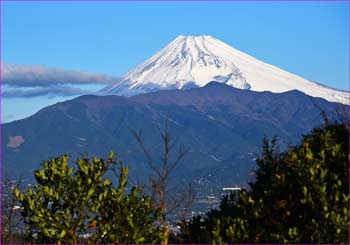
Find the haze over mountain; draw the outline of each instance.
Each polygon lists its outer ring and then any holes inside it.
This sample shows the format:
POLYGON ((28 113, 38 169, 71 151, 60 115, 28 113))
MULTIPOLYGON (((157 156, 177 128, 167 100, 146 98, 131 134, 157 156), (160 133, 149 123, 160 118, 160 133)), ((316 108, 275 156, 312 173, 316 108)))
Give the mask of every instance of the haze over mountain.
MULTIPOLYGON (((3 125, 2 134, 3 171, 15 176, 29 177, 34 169, 38 168, 41 161, 62 154, 69 154, 75 157, 88 154, 105 158, 110 150, 116 151, 121 159, 130 166, 132 177, 147 178, 148 168, 143 155, 129 129, 142 130, 145 142, 155 159, 159 159, 160 140, 159 129, 167 119, 173 138, 178 142, 183 144, 189 152, 179 166, 176 181, 193 181, 204 178, 218 188, 223 185, 242 184, 246 183, 254 166, 254 159, 261 148, 263 136, 271 137, 276 136, 285 144, 298 142, 303 134, 322 122, 321 109, 331 118, 342 105, 317 98, 313 98, 296 90, 281 93, 259 92, 237 89, 222 83, 212 82, 201 88, 161 91, 131 97, 86 95, 47 107, 28 118, 3 125)), ((202 186, 203 190, 209 191, 209 186, 202 186)))
POLYGON ((225 43, 211 36, 179 36, 173 41, 149 59, 131 71, 124 75, 123 80, 117 82, 113 85, 109 85, 101 91, 110 94, 127 95, 127 96, 159 90, 168 89, 184 89, 194 87, 201 87, 212 81, 221 82, 236 88, 257 91, 270 91, 276 93, 286 92, 295 89, 314 97, 320 97, 330 101, 337 102, 345 104, 349 104, 349 93, 324 86, 283 70, 275 66, 268 64, 238 50, 231 47, 225 43))

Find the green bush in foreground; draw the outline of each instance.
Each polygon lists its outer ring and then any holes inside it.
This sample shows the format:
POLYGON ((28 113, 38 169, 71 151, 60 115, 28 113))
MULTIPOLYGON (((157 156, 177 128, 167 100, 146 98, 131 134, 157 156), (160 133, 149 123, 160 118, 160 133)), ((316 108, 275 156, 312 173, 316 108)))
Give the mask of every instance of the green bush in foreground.
POLYGON ((275 140, 270 143, 265 139, 262 155, 257 161, 256 181, 250 184, 250 190, 241 192, 238 198, 231 194, 222 201, 220 209, 208 212, 206 216, 199 216, 181 224, 182 230, 178 240, 185 243, 335 243, 348 243, 348 230, 349 214, 348 205, 350 199, 348 185, 349 172, 348 161, 349 152, 348 129, 345 124, 327 124, 321 128, 315 129, 308 135, 304 136, 299 146, 289 148, 286 152, 280 153, 275 140))
POLYGON ((161 239, 161 233, 154 223, 159 215, 158 211, 151 207, 150 200, 140 195, 138 190, 134 187, 128 195, 125 190, 127 181, 128 168, 124 167, 120 161, 116 162, 112 153, 106 161, 98 158, 88 159, 78 159, 72 167, 68 165, 69 157, 64 155, 42 163, 43 168, 34 172, 37 185, 21 193, 17 188, 15 192, 20 204, 23 208, 22 215, 25 221, 26 235, 27 241, 33 243, 74 243, 159 243, 161 239), (109 170, 117 174, 118 183, 117 187, 105 176, 109 170))

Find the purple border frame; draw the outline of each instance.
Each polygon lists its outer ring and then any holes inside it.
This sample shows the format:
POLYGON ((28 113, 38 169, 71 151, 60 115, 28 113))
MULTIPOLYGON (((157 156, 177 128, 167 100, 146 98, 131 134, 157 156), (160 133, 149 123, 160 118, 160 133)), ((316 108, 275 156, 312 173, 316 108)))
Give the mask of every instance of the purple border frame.
POLYGON ((2 65, 2 0, 0 0, 0 244, 2 240, 2 194, 3 178, 2 167, 3 163, 2 144, 2 69, 1 71, 2 65))
MULTIPOLYGON (((94 0, 0 0, 0 61, 2 65, 2 6, 2 2, 103 2, 142 2, 199 2, 197 3, 204 2, 254 2, 258 3, 269 2, 348 2, 348 11, 350 14, 350 0, 216 0, 218 1, 212 0, 100 0, 102 1, 94 0)), ((2 89, 2 77, 1 64, 0 67, 0 186, 0 236, 0 245, 2 238, 2 199, 3 171, 2 167, 3 163, 2 144, 2 89)), ((350 244, 350 219, 348 223, 348 240, 350 244)), ((348 56, 348 60, 350 65, 350 44, 348 44, 349 49, 348 56)), ((350 41, 350 26, 348 26, 348 37, 350 41)), ((348 173, 350 177, 350 157, 348 161, 349 171, 348 173)), ((349 87, 347 88, 350 94, 350 80, 348 80, 349 87)), ((350 178, 347 184, 348 184, 348 188, 350 191, 350 178)), ((350 118, 348 118, 348 126, 350 129, 350 118)), ((348 209, 350 214, 350 202, 348 202, 348 209)), ((350 105, 348 108, 348 115, 350 115, 350 105)), ((350 79, 350 68, 348 74, 348 79, 350 79)), ((350 131, 347 139, 350 141, 350 131)), ((56 245, 55 243, 51 245, 56 245)))
POLYGON ((254 2, 258 3, 269 2, 350 2, 350 0, 0 0, 0 2, 103 2, 155 2, 254 2))

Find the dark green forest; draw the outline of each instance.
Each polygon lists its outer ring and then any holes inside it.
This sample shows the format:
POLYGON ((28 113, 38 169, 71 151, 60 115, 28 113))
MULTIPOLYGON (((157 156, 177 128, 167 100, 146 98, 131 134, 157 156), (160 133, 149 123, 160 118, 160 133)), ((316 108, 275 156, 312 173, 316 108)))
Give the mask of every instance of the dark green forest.
MULTIPOLYGON (((211 210, 205 214, 180 221, 176 224, 172 224, 166 220, 166 204, 155 201, 153 196, 144 191, 141 186, 128 187, 128 170, 113 152, 106 159, 96 158, 82 158, 72 161, 65 154, 42 163, 40 168, 34 172, 36 184, 28 188, 9 188, 8 200, 3 200, 2 215, 2 243, 49 243, 54 244, 103 243, 221 243, 349 243, 349 127, 344 123, 334 123, 326 122, 323 126, 314 129, 302 138, 301 143, 281 151, 277 139, 264 139, 262 153, 256 162, 258 167, 255 173, 255 180, 249 184, 249 188, 226 196, 222 201, 219 209, 211 210), (19 211, 13 212, 13 205, 20 206, 19 211), (180 227, 176 230, 171 230, 171 225, 180 227), (21 232, 13 226, 22 227, 21 232)), ((160 194, 166 189, 157 186, 160 194)), ((160 174, 160 178, 167 177, 160 174)), ((161 181, 156 183, 165 184, 161 181)))

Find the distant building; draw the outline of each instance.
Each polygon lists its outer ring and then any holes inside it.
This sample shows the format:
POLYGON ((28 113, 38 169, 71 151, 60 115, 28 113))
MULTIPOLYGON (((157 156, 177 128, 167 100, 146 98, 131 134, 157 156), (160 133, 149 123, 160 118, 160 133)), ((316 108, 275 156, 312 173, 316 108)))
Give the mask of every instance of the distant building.
POLYGON ((221 189, 224 191, 241 191, 242 189, 246 189, 242 187, 225 187, 221 189))

